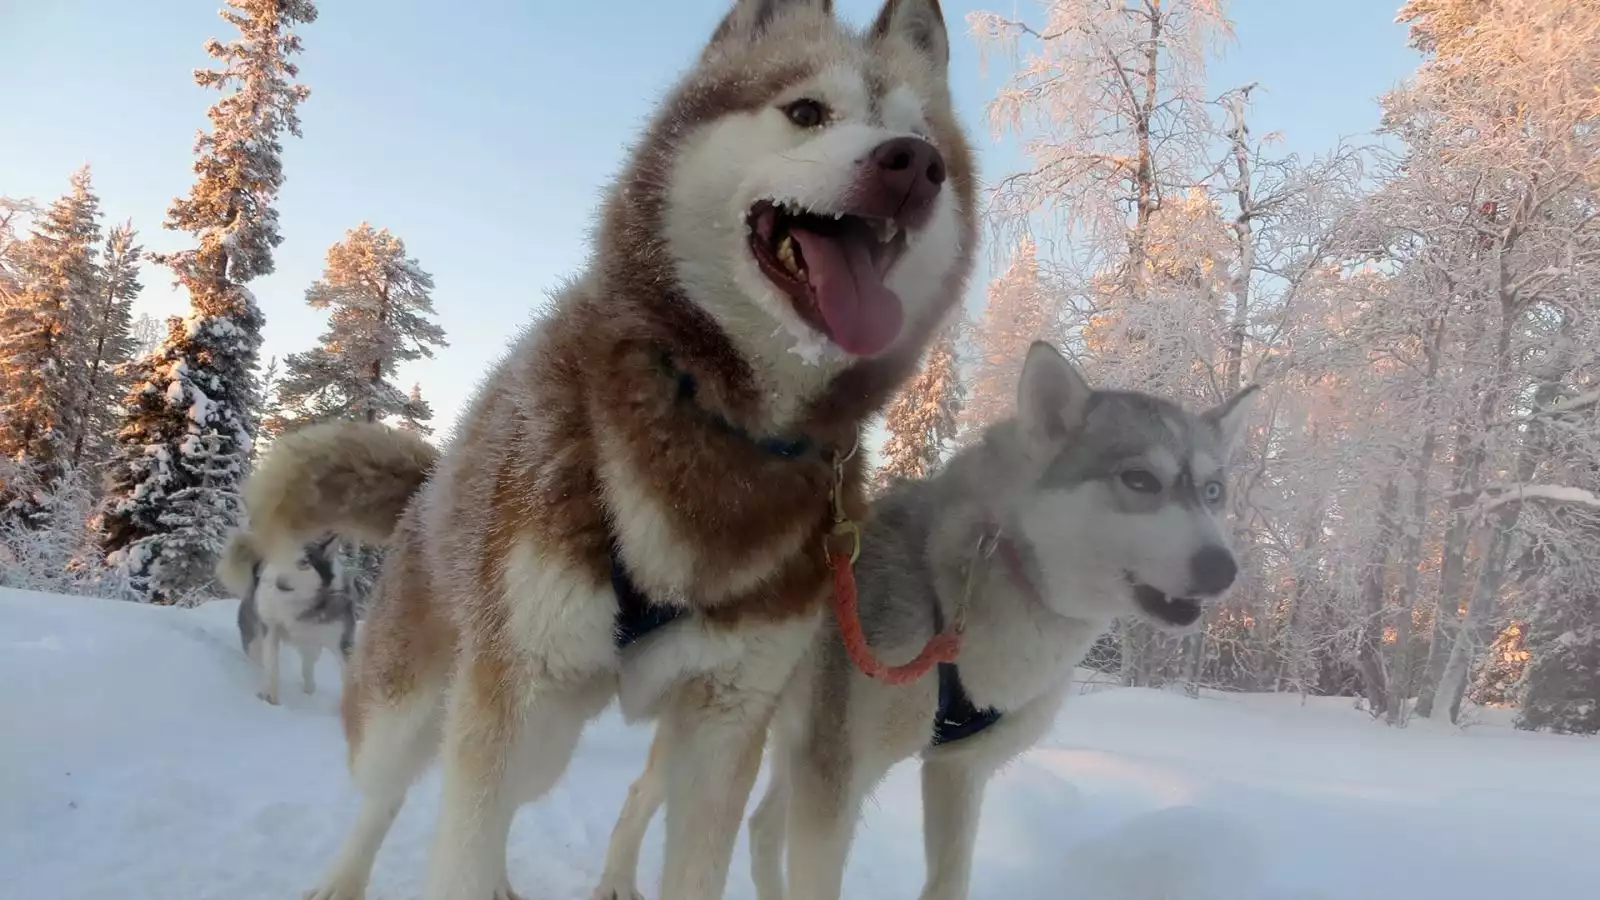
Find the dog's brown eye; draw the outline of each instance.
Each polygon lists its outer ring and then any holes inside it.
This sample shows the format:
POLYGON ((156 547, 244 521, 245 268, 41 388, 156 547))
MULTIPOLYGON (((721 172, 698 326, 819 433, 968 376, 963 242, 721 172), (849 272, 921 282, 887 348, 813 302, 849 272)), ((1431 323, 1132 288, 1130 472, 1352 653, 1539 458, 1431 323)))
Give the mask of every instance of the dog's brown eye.
POLYGON ((1137 492, 1154 494, 1161 491, 1161 482, 1152 474, 1143 470, 1129 470, 1121 473, 1120 478, 1127 487, 1137 492))
POLYGON ((820 102, 806 98, 792 102, 783 108, 785 115, 798 127, 808 129, 820 126, 826 118, 826 109, 820 102))

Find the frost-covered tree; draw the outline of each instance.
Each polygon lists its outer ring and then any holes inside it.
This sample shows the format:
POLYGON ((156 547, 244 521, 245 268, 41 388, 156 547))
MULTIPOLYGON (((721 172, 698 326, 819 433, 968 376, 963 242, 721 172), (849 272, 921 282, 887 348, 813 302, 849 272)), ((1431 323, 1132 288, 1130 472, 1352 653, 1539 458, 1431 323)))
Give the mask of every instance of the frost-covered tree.
POLYGON ((9 303, 20 289, 20 279, 18 269, 20 262, 18 252, 21 246, 18 231, 24 219, 37 211, 33 202, 0 196, 0 304, 9 303))
POLYGON ((427 424, 432 418, 432 409, 423 396, 419 382, 414 382, 408 396, 407 412, 401 415, 398 427, 425 437, 433 434, 433 429, 427 424))
POLYGON ((433 348, 446 345, 444 331, 433 320, 432 277, 405 253, 404 243, 386 230, 362 223, 328 251, 324 275, 307 291, 307 301, 313 308, 330 310, 330 324, 316 349, 288 356, 278 398, 291 427, 329 419, 352 418, 371 422, 395 419, 424 423, 431 413, 419 395, 415 401, 392 381, 399 363, 432 357, 433 348))
POLYGON ((964 399, 965 389, 960 379, 957 339, 961 324, 959 320, 946 329, 930 348, 921 369, 901 390, 887 409, 885 417, 887 436, 882 452, 883 460, 878 471, 879 481, 885 485, 897 478, 917 479, 927 476, 940 464, 955 437, 964 399))
POLYGON ((111 229, 106 242, 100 270, 100 279, 81 338, 83 366, 75 408, 79 420, 69 461, 75 469, 91 463, 97 467, 105 461, 111 448, 111 439, 120 418, 120 402, 126 391, 124 367, 134 358, 135 338, 131 331, 133 320, 132 306, 142 288, 139 278, 139 264, 144 250, 134 242, 136 234, 130 221, 111 229))
POLYGON ((72 176, 70 191, 48 207, 33 223, 32 232, 18 256, 18 293, 0 308, 0 454, 32 461, 46 480, 70 457, 80 422, 76 406, 86 369, 82 343, 102 281, 97 258, 101 236, 99 203, 87 165, 72 176))
POLYGON ((975 440, 991 424, 1007 417, 1014 411, 1016 387, 1028 348, 1034 340, 1055 338, 1055 306, 1041 280, 1034 242, 1024 237, 1016 248, 1006 269, 987 286, 987 301, 977 321, 967 330, 969 339, 970 382, 961 412, 959 443, 975 440))
POLYGON ((1527 638, 1529 661, 1525 674, 1516 727, 1528 730, 1546 730, 1561 733, 1600 734, 1600 590, 1593 581, 1582 584, 1571 584, 1544 599, 1537 608, 1527 638))
POLYGON ((141 313, 135 318, 130 326, 131 351, 130 358, 136 360, 142 359, 154 353, 160 345, 165 333, 166 327, 163 322, 148 314, 141 313))
POLYGON ((206 50, 221 66, 195 71, 196 83, 224 94, 208 111, 211 129, 196 138, 195 181, 189 193, 170 205, 166 227, 193 235, 196 247, 154 258, 172 269, 190 297, 191 314, 171 322, 163 345, 134 367, 124 423, 118 434, 118 457, 110 468, 111 491, 104 517, 106 544, 111 556, 152 599, 172 603, 209 584, 211 568, 227 532, 243 514, 237 489, 248 467, 258 397, 254 376, 261 339, 262 313, 244 284, 273 270, 272 251, 282 240, 273 203, 283 182, 282 135, 299 135, 298 106, 310 92, 293 80, 299 71, 291 59, 302 48, 293 26, 314 21, 317 13, 311 0, 230 0, 220 16, 240 32, 235 41, 208 40, 206 50))
POLYGON ((1021 135, 1030 168, 1000 180, 993 208, 1000 223, 1025 232, 1037 212, 1054 213, 1121 274, 1128 300, 1143 296, 1144 262, 1152 217, 1169 197, 1182 194, 1209 160, 1213 131, 1204 97, 1207 56, 1232 34, 1224 0, 1045 0, 1036 25, 991 12, 972 13, 970 23, 985 49, 1004 51, 1017 64, 988 111, 995 130, 1021 135))

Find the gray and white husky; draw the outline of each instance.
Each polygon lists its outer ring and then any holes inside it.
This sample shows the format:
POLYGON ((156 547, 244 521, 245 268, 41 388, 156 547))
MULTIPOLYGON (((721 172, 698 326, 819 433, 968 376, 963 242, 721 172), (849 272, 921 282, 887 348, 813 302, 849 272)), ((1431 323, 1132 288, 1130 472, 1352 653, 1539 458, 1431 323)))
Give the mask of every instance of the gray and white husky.
MULTIPOLYGON (((927 876, 922 900, 967 898, 980 802, 988 776, 1043 736, 1066 695, 1074 667, 1115 618, 1132 614, 1173 632, 1187 629, 1233 584, 1237 569, 1223 523, 1227 501, 1224 468, 1246 416, 1251 387, 1201 415, 1149 394, 1094 390, 1052 345, 1032 345, 1020 379, 1017 416, 998 424, 930 479, 900 483, 875 503, 856 572, 862 628, 874 655, 889 665, 906 663, 953 620, 965 621, 960 659, 901 687, 872 679, 851 663, 837 621, 824 625, 782 697, 770 735, 772 774, 766 794, 750 822, 752 873, 761 900, 785 897, 784 857, 787 844, 787 891, 792 900, 836 899, 861 804, 896 762, 921 755, 927 876)), ((639 845, 663 793, 666 732, 658 730, 645 772, 631 787, 608 852, 599 900, 634 899, 639 845)))
MULTIPOLYGON (((279 703, 279 666, 280 644, 285 641, 295 647, 301 660, 302 688, 307 695, 315 692, 314 667, 324 648, 335 654, 342 671, 348 659, 355 632, 356 617, 353 600, 345 585, 335 555, 330 552, 331 537, 306 546, 292 567, 281 567, 255 556, 249 563, 249 584, 234 586, 241 596, 237 619, 243 649, 262 673, 262 688, 257 695, 270 704, 279 703)), ((229 545, 229 553, 251 552, 245 544, 236 540, 229 545)))

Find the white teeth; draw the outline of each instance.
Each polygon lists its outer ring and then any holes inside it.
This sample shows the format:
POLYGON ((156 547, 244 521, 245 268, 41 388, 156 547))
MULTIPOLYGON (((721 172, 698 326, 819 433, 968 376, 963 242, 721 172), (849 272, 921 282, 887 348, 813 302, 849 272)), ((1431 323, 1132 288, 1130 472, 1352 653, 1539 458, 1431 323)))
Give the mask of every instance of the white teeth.
POLYGON ((899 232, 899 227, 891 220, 881 219, 875 221, 875 229, 880 243, 888 243, 894 239, 899 232))

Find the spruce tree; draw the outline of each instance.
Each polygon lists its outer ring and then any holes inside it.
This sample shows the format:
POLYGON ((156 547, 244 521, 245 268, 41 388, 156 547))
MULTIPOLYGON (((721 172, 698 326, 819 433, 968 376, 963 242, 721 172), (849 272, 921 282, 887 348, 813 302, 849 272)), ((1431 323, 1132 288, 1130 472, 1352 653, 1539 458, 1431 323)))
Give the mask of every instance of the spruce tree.
POLYGON ((103 522, 109 559, 125 567, 134 588, 157 602, 174 602, 209 584, 212 566, 229 530, 242 516, 239 487, 248 469, 258 398, 254 375, 261 341, 262 313, 244 284, 273 270, 272 252, 282 241, 273 202, 283 182, 281 137, 300 133, 296 109, 310 91, 292 81, 299 71, 290 58, 302 48, 293 26, 314 21, 317 13, 311 0, 230 0, 220 16, 240 31, 238 40, 206 42, 206 50, 221 66, 194 72, 197 84, 224 92, 208 112, 211 128, 196 138, 195 181, 188 195, 173 201, 165 227, 193 235, 196 247, 154 258, 172 269, 190 297, 191 314, 170 321, 166 341, 134 367, 103 522))
POLYGON ((391 380, 399 363, 432 356, 432 348, 445 345, 444 331, 433 320, 432 277, 405 253, 404 243, 386 230, 362 223, 328 251, 324 275, 306 292, 309 306, 330 311, 330 324, 316 349, 288 356, 278 400, 292 418, 287 427, 331 419, 392 420, 419 424, 432 415, 419 393, 409 396, 391 380))
POLYGON ((961 443, 977 439, 988 425, 1008 416, 1014 411, 1016 391, 1027 350, 1033 341, 1053 338, 1054 326, 1046 294, 1040 284, 1036 252, 1033 242, 1025 239, 1019 245, 1008 268, 989 285, 987 305, 972 332, 972 377, 962 416, 961 443))
POLYGON ((883 451, 884 462, 879 469, 880 486, 886 487, 894 478, 924 478, 938 466, 955 436, 966 390, 960 380, 957 353, 959 322, 949 327, 931 347, 920 371, 898 394, 887 410, 885 424, 888 434, 883 451))
MULTIPOLYGON (((1530 620, 1526 641, 1529 658, 1521 686, 1520 710, 1515 721, 1516 728, 1588 735, 1600 733, 1600 589, 1592 579, 1583 576, 1551 578, 1530 620)), ((1585 570, 1574 565, 1570 572, 1580 573, 1585 570)))
POLYGON ((404 430, 411 431, 423 437, 431 436, 433 429, 426 423, 432 419, 431 405, 423 398, 419 382, 413 382, 408 398, 408 410, 402 417, 398 427, 404 430))
POLYGON ((84 369, 75 410, 79 420, 70 457, 72 467, 103 463, 112 449, 111 438, 120 417, 119 403, 126 391, 125 368, 132 359, 135 346, 132 305, 143 287, 139 280, 139 264, 143 251, 135 242, 136 233, 130 221, 111 229, 106 242, 100 274, 101 278, 90 308, 87 326, 82 336, 84 369))
POLYGON ((17 291, 0 309, 0 453, 31 465, 39 477, 48 482, 68 464, 80 421, 75 406, 86 371, 81 349, 101 280, 97 257, 101 237, 99 204, 87 165, 72 176, 71 190, 48 207, 34 222, 32 233, 16 256, 17 291))

